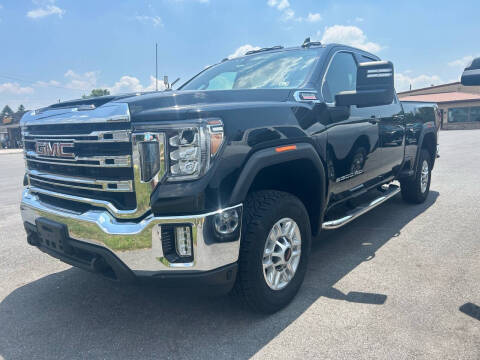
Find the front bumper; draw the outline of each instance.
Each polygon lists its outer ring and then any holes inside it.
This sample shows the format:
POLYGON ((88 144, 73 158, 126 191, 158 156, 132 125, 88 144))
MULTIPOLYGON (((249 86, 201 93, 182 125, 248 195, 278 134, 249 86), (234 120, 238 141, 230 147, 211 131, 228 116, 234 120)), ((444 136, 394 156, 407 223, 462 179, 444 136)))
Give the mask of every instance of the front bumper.
MULTIPOLYGON (((89 210, 82 213, 74 212, 42 202, 36 194, 25 188, 23 192, 21 207, 21 213, 27 232, 35 235, 37 219, 47 219, 66 226, 67 238, 71 240, 73 247, 85 248, 86 251, 103 258, 109 264, 115 262, 113 268, 117 267, 120 273, 124 269, 126 275, 130 272, 135 276, 169 277, 176 274, 187 276, 222 269, 236 263, 239 254, 241 222, 233 237, 221 240, 215 237, 213 231, 213 216, 225 210, 235 209, 241 214, 242 208, 241 204, 228 208, 204 214, 185 216, 157 217, 150 215, 138 221, 117 220, 107 210, 89 210), (164 254, 161 236, 161 229, 163 225, 186 224, 192 227, 193 261, 186 263, 170 262, 164 254)), ((70 264, 81 267, 77 259, 69 257, 69 255, 39 246, 44 251, 70 264)), ((96 269, 92 259, 91 269, 96 269)), ((33 245, 38 245, 32 239, 33 245)))

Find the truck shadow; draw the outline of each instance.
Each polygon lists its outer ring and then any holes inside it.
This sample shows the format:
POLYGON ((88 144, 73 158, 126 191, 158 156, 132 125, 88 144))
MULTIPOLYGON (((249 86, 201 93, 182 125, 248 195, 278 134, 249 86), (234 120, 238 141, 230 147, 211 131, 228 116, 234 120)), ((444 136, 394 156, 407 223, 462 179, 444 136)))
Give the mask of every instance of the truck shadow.
POLYGON ((0 356, 6 359, 24 358, 211 358, 215 356, 235 358, 248 358, 255 354, 291 324, 321 297, 378 306, 384 304, 388 295, 363 292, 361 288, 349 289, 346 294, 336 289, 335 284, 359 265, 374 258, 377 250, 390 240, 394 242, 403 227, 434 204, 440 193, 432 191, 425 204, 410 206, 403 203, 399 195, 341 229, 324 233, 314 242, 307 276, 298 296, 287 308, 272 316, 253 314, 239 304, 237 300, 227 296, 215 297, 198 294, 192 291, 184 291, 147 286, 121 285, 74 268, 47 276, 16 289, 3 300, 0 307, 0 356))

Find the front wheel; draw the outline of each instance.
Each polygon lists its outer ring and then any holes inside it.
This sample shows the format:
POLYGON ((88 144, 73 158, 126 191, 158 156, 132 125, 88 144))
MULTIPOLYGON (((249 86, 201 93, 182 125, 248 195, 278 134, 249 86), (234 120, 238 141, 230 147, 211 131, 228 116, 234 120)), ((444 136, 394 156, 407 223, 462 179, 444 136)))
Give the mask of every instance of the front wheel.
POLYGON ((422 148, 420 155, 418 166, 414 177, 407 179, 401 181, 401 191, 402 197, 406 202, 419 204, 424 202, 428 196, 430 187, 431 179, 431 159, 430 155, 428 151, 422 148))
POLYGON ((241 242, 239 261, 239 269, 234 290, 253 310, 265 313, 273 313, 286 306, 294 297, 302 284, 305 274, 310 250, 311 238, 310 224, 308 214, 302 202, 296 197, 288 193, 277 191, 260 191, 251 194, 246 201, 244 213, 245 217, 243 236, 241 242))

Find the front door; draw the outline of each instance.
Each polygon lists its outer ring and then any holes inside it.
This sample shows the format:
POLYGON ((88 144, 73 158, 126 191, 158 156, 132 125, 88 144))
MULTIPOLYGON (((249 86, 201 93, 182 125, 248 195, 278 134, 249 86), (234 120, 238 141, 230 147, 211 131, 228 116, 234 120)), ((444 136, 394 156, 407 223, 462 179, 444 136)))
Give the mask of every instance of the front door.
MULTIPOLYGON (((335 202, 361 191, 371 182, 375 182, 381 174, 381 157, 380 122, 375 113, 375 107, 359 109, 355 106, 351 106, 350 115, 347 119, 341 119, 337 121, 333 118, 331 123, 327 125, 327 161, 330 184, 330 199, 335 202)), ((340 51, 333 55, 322 83, 322 95, 327 104, 331 109, 335 109, 335 94, 345 90, 356 90, 357 62, 352 52, 340 51)))

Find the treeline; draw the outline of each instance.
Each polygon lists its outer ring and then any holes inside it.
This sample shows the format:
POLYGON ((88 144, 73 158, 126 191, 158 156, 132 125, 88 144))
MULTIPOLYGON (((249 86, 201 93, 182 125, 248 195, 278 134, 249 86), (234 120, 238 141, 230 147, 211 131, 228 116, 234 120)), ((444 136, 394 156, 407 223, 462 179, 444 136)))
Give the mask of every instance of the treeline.
MULTIPOLYGON (((1 113, 0 114, 0 118, 2 118, 13 115, 15 113, 11 108, 9 105, 5 105, 1 113)), ((22 104, 18 106, 17 111, 18 112, 24 112, 26 111, 24 105, 23 106, 22 104)))

